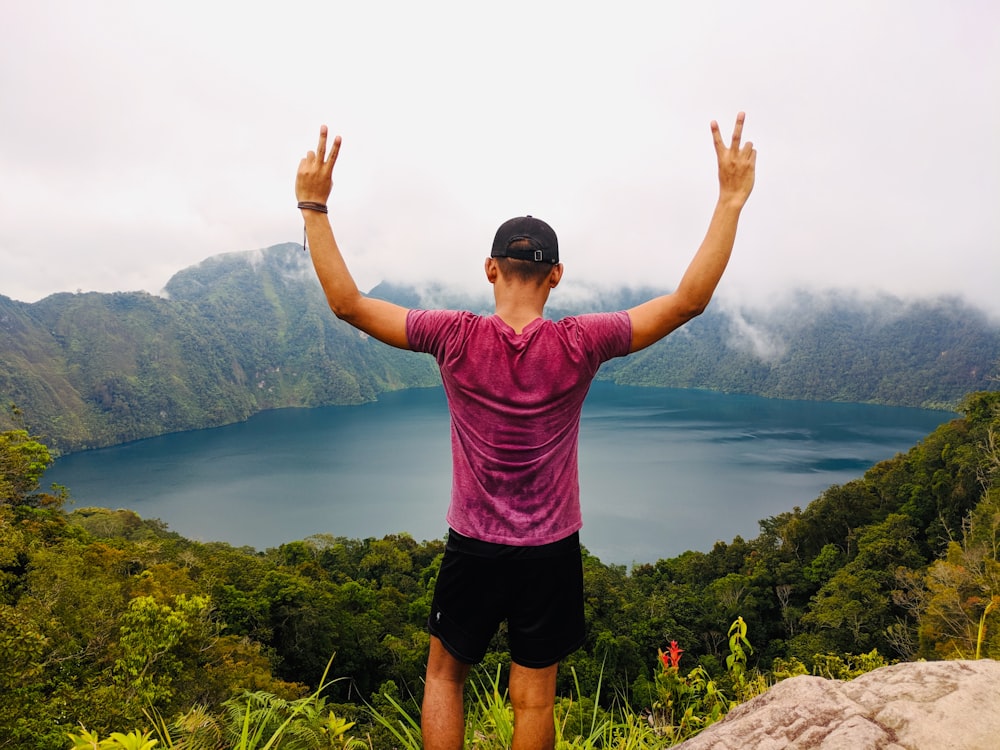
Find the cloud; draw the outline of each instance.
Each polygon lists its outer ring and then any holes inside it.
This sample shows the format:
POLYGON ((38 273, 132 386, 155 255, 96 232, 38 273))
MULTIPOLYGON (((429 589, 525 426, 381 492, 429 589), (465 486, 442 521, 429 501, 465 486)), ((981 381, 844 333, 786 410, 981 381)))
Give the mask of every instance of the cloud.
POLYGON ((737 309, 727 306, 726 310, 730 336, 727 345, 736 350, 750 354, 767 363, 773 363, 781 359, 787 350, 787 344, 777 333, 747 320, 741 312, 737 309))
POLYGON ((160 290, 173 273, 215 254, 301 240, 292 187, 296 163, 314 144, 320 122, 345 136, 331 203, 336 232, 362 288, 388 280, 484 288, 481 266, 497 224, 514 214, 533 213, 549 220, 560 235, 570 282, 674 287, 703 235, 715 201, 714 160, 707 123, 716 118, 728 129, 738 109, 748 111, 746 133, 759 150, 757 187, 742 217, 737 247, 719 295, 760 302, 794 286, 882 290, 898 295, 962 294, 977 305, 1000 312, 1000 265, 992 219, 1000 199, 1000 146, 989 130, 1000 118, 1000 50, 994 41, 1000 10, 994 3, 895 2, 823 6, 790 2, 687 4, 640 2, 606 6, 513 2, 486 9, 455 2, 369 4, 304 2, 255 7, 229 4, 40 1, 9 7, 0 36, 0 84, 5 108, 0 141, 0 293, 29 301, 59 290, 160 290))

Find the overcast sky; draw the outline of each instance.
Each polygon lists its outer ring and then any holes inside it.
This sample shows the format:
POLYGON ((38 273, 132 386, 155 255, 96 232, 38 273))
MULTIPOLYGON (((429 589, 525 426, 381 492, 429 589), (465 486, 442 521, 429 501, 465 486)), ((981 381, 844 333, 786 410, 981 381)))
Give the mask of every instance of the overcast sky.
POLYGON ((172 274, 213 255, 302 240, 293 187, 297 162, 315 143, 321 122, 344 137, 330 208, 338 238, 363 290, 383 280, 485 285, 481 267, 499 222, 525 212, 547 219, 558 232, 568 283, 674 286, 705 231, 717 191, 709 122, 716 118, 727 135, 739 109, 748 112, 744 134, 758 149, 756 188, 743 214, 737 248, 719 294, 734 300, 766 301, 795 286, 880 290, 903 296, 957 294, 1000 315, 1000 2, 667 2, 310 2, 306 3, 9 1, 0 19, 0 294, 29 302, 58 291, 160 291, 172 274))

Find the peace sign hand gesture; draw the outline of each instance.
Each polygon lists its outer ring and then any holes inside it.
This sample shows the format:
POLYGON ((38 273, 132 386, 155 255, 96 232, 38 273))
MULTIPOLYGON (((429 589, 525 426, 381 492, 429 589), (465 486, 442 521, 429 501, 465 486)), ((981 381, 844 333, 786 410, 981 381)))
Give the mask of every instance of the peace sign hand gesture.
POLYGON ((310 150, 301 161, 297 173, 295 186, 296 196, 299 201, 313 202, 323 204, 327 203, 332 187, 332 172, 340 149, 341 139, 339 135, 335 137, 328 156, 326 152, 328 133, 327 125, 322 125, 320 131, 319 141, 316 152, 310 150))
POLYGON ((752 142, 748 141, 740 147, 745 114, 741 111, 737 117, 731 141, 728 147, 724 142, 717 122, 713 120, 711 126, 715 148, 718 160, 718 172, 720 188, 720 200, 732 200, 742 207, 754 187, 756 154, 752 142))

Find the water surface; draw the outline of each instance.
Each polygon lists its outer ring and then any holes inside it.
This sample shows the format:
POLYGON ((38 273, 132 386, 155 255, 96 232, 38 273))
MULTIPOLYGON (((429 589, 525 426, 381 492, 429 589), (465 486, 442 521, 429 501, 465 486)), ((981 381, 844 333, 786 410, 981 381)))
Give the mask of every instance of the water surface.
MULTIPOLYGON (((418 540, 442 538, 450 484, 449 423, 443 390, 436 388, 384 394, 377 403, 359 406, 280 410, 260 414, 239 425, 168 435, 110 448, 73 454, 58 460, 44 478, 68 486, 75 505, 131 508, 145 518, 159 518, 188 538, 267 548, 319 533, 362 539, 406 531, 418 540)), ((580 460, 585 546, 606 563, 628 564, 675 556, 688 549, 707 551, 717 541, 756 537, 759 520, 807 504, 828 487, 858 478, 873 464, 907 450, 954 414, 946 412, 865 405, 776 400, 692 390, 623 387, 595 382, 585 406, 581 429, 580 460)))

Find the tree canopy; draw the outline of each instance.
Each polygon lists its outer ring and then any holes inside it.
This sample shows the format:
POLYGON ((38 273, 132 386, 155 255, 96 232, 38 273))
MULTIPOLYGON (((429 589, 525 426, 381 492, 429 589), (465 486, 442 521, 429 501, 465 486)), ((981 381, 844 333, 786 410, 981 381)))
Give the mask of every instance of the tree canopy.
MULTIPOLYGON (((139 722, 150 707, 167 717, 198 706, 217 711, 234 693, 257 690, 294 700, 317 686, 330 660, 340 680, 329 687, 328 699, 345 707, 385 696, 418 707, 428 641, 424 626, 444 541, 417 541, 404 533, 368 540, 319 535, 263 551, 187 540, 158 522, 125 510, 63 507, 65 492, 45 493, 39 487, 51 458, 47 448, 23 429, 0 433, 0 731, 11 747, 58 748, 81 719, 93 730, 107 731, 124 718, 139 722)), ((730 626, 738 617, 755 649, 742 655, 750 667, 777 673, 792 663, 820 672, 855 655, 877 653, 890 660, 1000 657, 1000 393, 979 391, 965 399, 962 418, 943 425, 906 453, 879 464, 854 481, 830 488, 809 504, 761 521, 759 535, 625 569, 585 555, 587 644, 567 659, 558 679, 561 694, 596 694, 598 683, 645 711, 662 667, 659 656, 671 643, 723 688, 737 690, 725 661, 732 658, 730 626)), ((502 631, 486 658, 486 670, 507 669, 502 631)))

